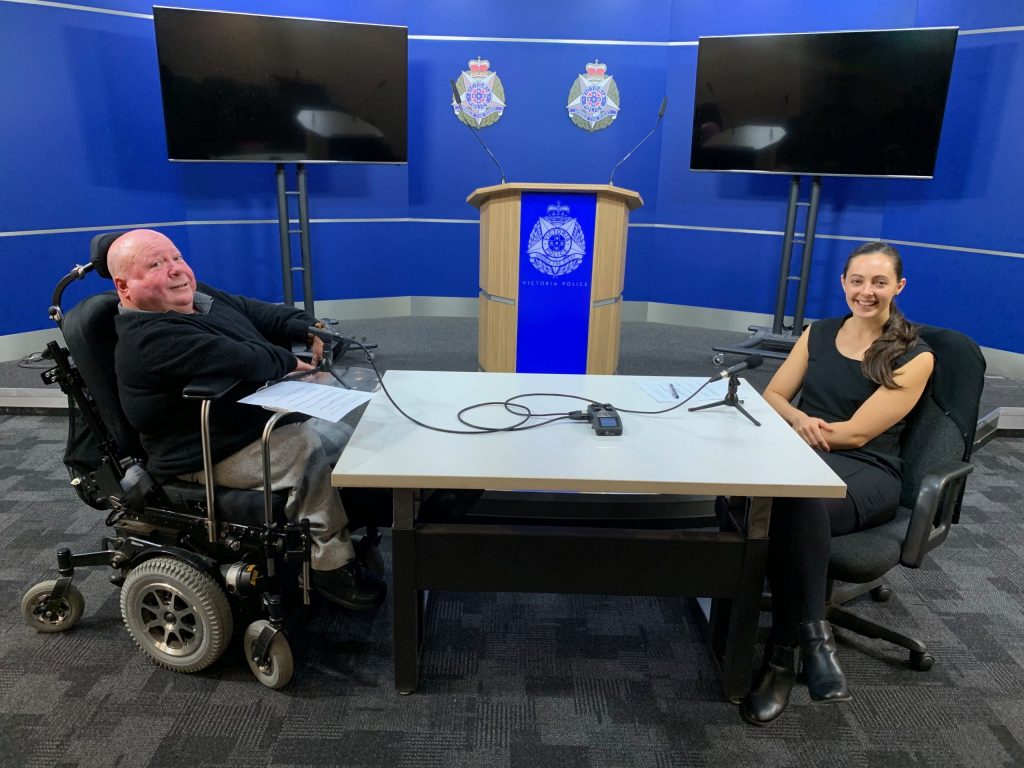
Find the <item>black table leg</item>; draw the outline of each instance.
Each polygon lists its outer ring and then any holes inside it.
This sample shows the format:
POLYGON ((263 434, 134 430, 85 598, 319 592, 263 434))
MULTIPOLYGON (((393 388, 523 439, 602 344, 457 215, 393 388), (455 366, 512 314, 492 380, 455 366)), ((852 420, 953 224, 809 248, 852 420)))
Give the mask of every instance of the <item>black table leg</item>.
POLYGON ((393 489, 393 506, 394 518, 392 535, 393 555, 393 636, 395 685, 400 694, 409 694, 416 690, 418 681, 420 603, 416 583, 415 545, 413 528, 414 520, 414 498, 412 489, 393 489))
POLYGON ((747 539, 739 587, 739 595, 729 602, 727 634, 722 663, 722 679, 726 697, 738 703, 750 689, 753 657, 760 614, 768 547, 767 536, 772 502, 771 498, 752 498, 747 516, 746 535, 747 539))

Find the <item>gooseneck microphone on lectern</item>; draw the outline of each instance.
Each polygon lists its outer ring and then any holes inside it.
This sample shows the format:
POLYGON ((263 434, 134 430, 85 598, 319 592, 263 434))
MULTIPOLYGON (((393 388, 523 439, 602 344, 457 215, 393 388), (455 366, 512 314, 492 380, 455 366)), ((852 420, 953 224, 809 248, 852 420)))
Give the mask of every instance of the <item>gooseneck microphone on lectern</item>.
POLYGON ((664 116, 667 105, 667 95, 663 97, 659 110, 656 124, 652 130, 631 150, 615 165, 611 172, 608 184, 613 187, 613 181, 614 175, 618 168, 657 130, 664 116))
MULTIPOLYGON (((497 167, 501 176, 501 184, 506 184, 506 179, 503 170, 494 154, 483 141, 479 134, 479 129, 473 126, 468 121, 463 121, 460 116, 459 120, 465 124, 468 129, 472 132, 497 167)), ((454 100, 453 105, 461 107, 462 99, 454 80, 450 80, 451 89, 454 100)))
POLYGON ((754 354, 747 357, 742 361, 730 367, 711 377, 709 381, 713 382, 722 379, 726 379, 745 370, 751 370, 760 366, 763 362, 763 356, 754 354))

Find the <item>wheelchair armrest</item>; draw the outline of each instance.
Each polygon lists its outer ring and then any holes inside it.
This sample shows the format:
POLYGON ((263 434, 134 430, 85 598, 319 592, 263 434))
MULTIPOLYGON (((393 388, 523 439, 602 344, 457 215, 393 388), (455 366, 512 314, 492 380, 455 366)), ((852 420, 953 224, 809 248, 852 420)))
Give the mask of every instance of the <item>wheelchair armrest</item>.
POLYGON ((967 477, 973 470, 973 465, 962 462, 946 462, 939 465, 922 479, 918 494, 901 550, 901 564, 907 567, 915 568, 920 566, 926 553, 943 542, 947 536, 955 513, 961 501, 967 477))
POLYGON ((201 377, 192 381, 183 391, 183 399, 217 400, 227 394, 242 380, 234 377, 211 377, 201 377))

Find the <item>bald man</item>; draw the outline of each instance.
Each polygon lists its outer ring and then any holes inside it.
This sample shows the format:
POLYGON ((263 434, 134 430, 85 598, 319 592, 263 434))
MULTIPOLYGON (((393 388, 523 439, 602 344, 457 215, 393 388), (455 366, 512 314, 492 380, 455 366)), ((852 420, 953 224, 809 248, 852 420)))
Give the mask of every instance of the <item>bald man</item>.
MULTIPOLYGON (((308 326, 317 320, 300 309, 254 300, 198 285, 192 271, 172 241, 154 230, 129 231, 115 240, 108 251, 107 264, 120 300, 115 361, 121 405, 130 423, 139 431, 142 444, 148 455, 147 468, 157 478, 175 477, 203 483, 199 402, 182 398, 183 389, 194 379, 213 375, 244 379, 230 401, 219 401, 210 408, 214 484, 252 490, 264 486, 260 436, 271 414, 264 409, 235 402, 268 382, 294 371, 314 368, 292 354, 291 343, 306 339, 308 326)), ((291 520, 310 519, 312 534, 312 587, 326 598, 351 610, 370 610, 385 600, 385 584, 357 564, 347 526, 348 520, 337 491, 331 487, 330 474, 352 430, 345 424, 312 419, 276 427, 271 438, 272 488, 290 490, 285 512, 291 520)), ((323 347, 317 340, 313 348, 313 362, 318 363, 323 347)))

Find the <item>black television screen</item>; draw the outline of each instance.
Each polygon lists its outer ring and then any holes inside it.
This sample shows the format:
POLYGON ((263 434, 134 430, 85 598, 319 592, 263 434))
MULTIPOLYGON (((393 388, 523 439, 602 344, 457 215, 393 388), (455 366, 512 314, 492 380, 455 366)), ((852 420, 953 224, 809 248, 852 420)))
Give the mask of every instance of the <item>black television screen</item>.
POLYGON ((159 7, 153 8, 168 155, 171 160, 250 162, 334 162, 407 163, 407 27, 159 7))
POLYGON ((691 159, 691 170, 890 177, 932 178, 957 37, 956 27, 894 30, 709 37, 699 38, 691 159))

